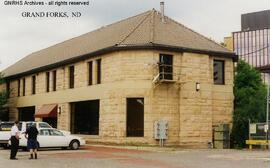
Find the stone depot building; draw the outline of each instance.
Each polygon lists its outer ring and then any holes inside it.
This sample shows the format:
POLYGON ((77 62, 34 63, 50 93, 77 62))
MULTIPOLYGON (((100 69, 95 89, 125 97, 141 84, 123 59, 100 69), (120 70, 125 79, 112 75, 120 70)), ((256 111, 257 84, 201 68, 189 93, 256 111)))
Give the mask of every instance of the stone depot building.
POLYGON ((160 13, 155 10, 151 10, 104 27, 33 53, 29 55, 3 71, 7 83, 1 87, 12 91, 5 109, 9 120, 43 120, 60 129, 84 136, 89 142, 146 144, 157 145, 158 141, 154 137, 154 122, 160 120, 168 121, 168 138, 165 142, 166 145, 188 145, 206 147, 208 142, 212 141, 212 132, 213 126, 224 123, 232 124, 233 101, 234 99, 233 92, 234 62, 238 59, 235 55, 223 47, 160 13))

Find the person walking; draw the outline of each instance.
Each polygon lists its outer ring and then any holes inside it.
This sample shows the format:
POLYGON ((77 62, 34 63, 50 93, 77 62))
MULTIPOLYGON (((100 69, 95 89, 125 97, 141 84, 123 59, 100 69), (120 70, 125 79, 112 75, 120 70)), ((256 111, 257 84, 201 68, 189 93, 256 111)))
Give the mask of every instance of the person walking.
POLYGON ((36 160, 37 158, 37 147, 38 149, 37 139, 38 131, 35 125, 34 124, 32 125, 27 129, 25 133, 25 137, 27 140, 27 146, 30 152, 30 158, 28 159, 32 159, 35 157, 36 160), (33 156, 34 154, 34 157, 33 156))
POLYGON ((11 129, 11 136, 10 140, 11 142, 11 146, 10 159, 13 160, 19 160, 16 157, 19 145, 19 137, 20 133, 18 127, 19 122, 17 121, 15 121, 15 122, 11 129))

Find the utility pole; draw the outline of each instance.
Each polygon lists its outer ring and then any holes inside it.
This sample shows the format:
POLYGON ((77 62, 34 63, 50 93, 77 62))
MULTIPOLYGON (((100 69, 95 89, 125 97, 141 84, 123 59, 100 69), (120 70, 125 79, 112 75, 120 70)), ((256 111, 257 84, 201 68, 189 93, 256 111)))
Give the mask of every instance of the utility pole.
POLYGON ((266 117, 266 127, 265 125, 266 129, 266 136, 267 150, 268 148, 268 142, 269 136, 268 138, 269 134, 269 81, 270 83, 269 78, 269 74, 266 74, 268 75, 267 78, 268 76, 268 80, 267 83, 268 81, 267 86, 267 102, 266 117))

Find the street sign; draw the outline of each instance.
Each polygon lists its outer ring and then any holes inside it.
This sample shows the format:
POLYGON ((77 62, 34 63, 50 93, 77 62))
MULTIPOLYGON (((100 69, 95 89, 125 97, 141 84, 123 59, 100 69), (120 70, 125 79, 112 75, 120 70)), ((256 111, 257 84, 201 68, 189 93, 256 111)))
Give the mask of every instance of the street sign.
POLYGON ((250 126, 249 130, 250 134, 256 134, 256 124, 250 124, 250 126))
POLYGON ((267 132, 268 130, 268 125, 264 125, 264 131, 267 132))

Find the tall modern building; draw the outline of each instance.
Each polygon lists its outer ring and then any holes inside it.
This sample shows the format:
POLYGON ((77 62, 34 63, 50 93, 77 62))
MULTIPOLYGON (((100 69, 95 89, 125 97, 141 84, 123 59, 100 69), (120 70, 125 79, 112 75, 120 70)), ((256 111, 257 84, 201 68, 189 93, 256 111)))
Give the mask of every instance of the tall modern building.
POLYGON ((233 49, 236 54, 239 55, 239 58, 244 60, 261 71, 263 74, 265 80, 266 78, 265 73, 270 72, 270 44, 269 46, 270 40, 270 10, 265 10, 267 11, 262 11, 258 12, 243 14, 241 17, 241 31, 235 32, 233 34, 233 49))

